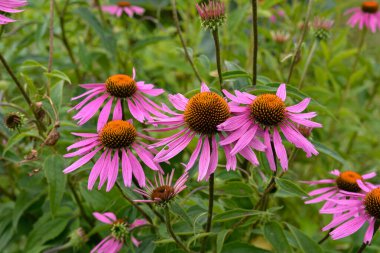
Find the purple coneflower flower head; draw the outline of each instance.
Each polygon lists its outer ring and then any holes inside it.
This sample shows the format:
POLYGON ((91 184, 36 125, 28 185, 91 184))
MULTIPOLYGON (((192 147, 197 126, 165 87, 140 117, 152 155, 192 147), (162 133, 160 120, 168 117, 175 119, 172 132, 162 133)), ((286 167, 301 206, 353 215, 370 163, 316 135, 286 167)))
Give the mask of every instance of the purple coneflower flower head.
POLYGON ((316 112, 300 113, 306 109, 310 101, 310 98, 306 98, 298 104, 290 106, 285 106, 286 92, 286 85, 282 83, 275 94, 264 94, 257 96, 243 92, 235 91, 235 96, 225 90, 223 92, 235 105, 231 108, 235 115, 218 126, 218 130, 229 132, 229 137, 219 143, 225 145, 237 141, 230 155, 236 155, 236 153, 246 148, 252 148, 252 141, 254 137, 263 135, 264 143, 266 147, 265 152, 271 169, 276 171, 276 166, 273 148, 279 160, 283 170, 288 170, 288 160, 286 150, 282 142, 281 132, 289 142, 300 148, 306 152, 307 157, 319 154, 312 143, 308 140, 300 133, 296 124, 306 126, 311 128, 322 127, 321 124, 309 120, 316 116, 316 112))
POLYGON ((330 32, 329 32, 332 27, 335 21, 319 17, 315 17, 312 24, 314 30, 314 34, 315 38, 321 41, 322 40, 327 40, 330 35, 330 32))
POLYGON ((331 208, 322 210, 320 211, 321 213, 334 214, 333 220, 322 230, 325 231, 334 228, 332 232, 330 232, 331 238, 334 240, 340 239, 348 236, 359 230, 365 223, 369 223, 364 238, 364 243, 368 244, 371 242, 375 228, 378 229, 378 224, 376 224, 380 219, 380 188, 371 184, 364 184, 361 180, 356 180, 361 192, 356 192, 340 191, 348 198, 336 199, 330 199, 330 201, 335 203, 336 205, 331 208))
POLYGON ((133 17, 135 13, 136 14, 141 16, 145 11, 145 9, 141 7, 137 6, 133 6, 130 2, 126 1, 118 1, 116 5, 112 5, 104 6, 101 7, 102 10, 118 17, 120 17, 124 11, 129 17, 133 17))
POLYGON ((160 111, 160 107, 144 95, 157 96, 163 93, 164 89, 156 89, 153 84, 145 84, 144 81, 135 81, 135 69, 133 69, 133 77, 121 74, 114 75, 108 78, 105 83, 93 84, 87 84, 79 85, 89 91, 71 99, 74 100, 85 97, 82 101, 71 109, 77 110, 78 112, 72 119, 78 120, 78 124, 82 125, 92 118, 104 103, 106 104, 101 111, 98 120, 98 132, 101 126, 108 120, 113 103, 116 101, 113 113, 119 113, 122 109, 122 105, 121 101, 125 101, 132 116, 140 122, 147 120, 151 120, 151 114, 162 117, 165 117, 160 111))
POLYGON ((91 170, 88 181, 88 189, 92 189, 97 179, 99 178, 99 182, 98 189, 100 189, 107 180, 106 191, 110 191, 114 185, 116 181, 119 169, 120 161, 121 164, 123 179, 126 186, 130 187, 132 183, 132 176, 134 176, 141 187, 145 186, 145 174, 140 162, 136 157, 136 154, 144 164, 154 171, 162 172, 160 165, 153 160, 154 156, 153 154, 154 150, 147 150, 148 145, 141 141, 145 139, 155 140, 150 137, 140 133, 136 129, 130 121, 120 120, 122 114, 115 114, 116 119, 105 124, 98 133, 74 133, 72 134, 84 138, 68 147, 67 150, 76 149, 76 151, 65 155, 66 158, 78 156, 82 157, 72 164, 63 171, 65 173, 73 172, 87 163, 97 154, 101 154, 95 163, 91 170))
MULTIPOLYGON (((225 136, 217 129, 218 125, 226 121, 230 116, 230 107, 226 100, 216 93, 210 91, 206 84, 202 84, 201 88, 201 92, 196 94, 189 99, 181 94, 169 95, 169 100, 177 110, 181 111, 181 113, 177 113, 167 108, 164 109, 173 116, 162 118, 156 118, 153 123, 160 125, 166 125, 167 127, 162 129, 152 130, 150 131, 167 131, 182 128, 179 132, 156 143, 151 145, 152 148, 166 146, 155 156, 155 161, 160 162, 167 161, 185 149, 194 138, 198 137, 197 144, 186 166, 186 171, 192 168, 199 157, 199 166, 198 181, 203 180, 208 180, 209 176, 216 170, 218 163, 218 150, 217 137, 224 140, 225 136)), ((236 157, 230 154, 231 148, 229 144, 223 147, 226 157, 226 170, 236 170, 236 157)), ((246 151, 245 155, 254 163, 258 164, 257 158, 253 152, 246 151)))
POLYGON ((201 23, 203 28, 213 30, 215 30, 224 23, 226 17, 225 14, 225 7, 224 3, 219 0, 209 0, 208 3, 202 2, 204 3, 196 4, 196 6, 197 10, 201 19, 201 23))
POLYGON ((309 192, 309 196, 313 198, 308 200, 304 203, 309 204, 318 203, 323 201, 327 201, 321 210, 323 210, 335 206, 335 203, 329 201, 330 198, 339 199, 346 196, 339 191, 343 190, 344 191, 356 193, 362 191, 357 182, 357 180, 365 181, 372 178, 376 176, 376 172, 373 172, 361 175, 353 171, 347 171, 341 172, 338 170, 334 170, 329 173, 335 176, 335 178, 318 180, 314 181, 301 181, 304 183, 311 185, 329 185, 309 192))
POLYGON ((352 14, 347 23, 349 25, 352 27, 358 26, 361 31, 364 27, 370 30, 374 33, 379 29, 380 29, 380 17, 379 6, 377 2, 375 1, 365 1, 364 3, 363 1, 361 8, 358 7, 347 10, 345 14, 348 15, 348 14, 352 14))
POLYGON ((156 175, 154 184, 147 179, 149 186, 144 187, 146 188, 133 190, 141 195, 147 199, 137 200, 133 200, 136 202, 142 202, 155 203, 158 205, 163 207, 167 205, 170 201, 174 199, 176 195, 177 195, 187 187, 186 183, 188 179, 188 174, 186 173, 182 174, 178 179, 174 185, 172 184, 173 180, 174 172, 174 168, 171 173, 166 176, 166 180, 162 174, 158 174, 158 180, 156 175))
POLYGON ((288 41, 290 37, 289 33, 285 31, 271 31, 270 33, 273 41, 279 44, 282 44, 288 41))
POLYGON ((27 1, 25 0, 4 0, 6 1, 1 1, 0 4, 0 25, 3 25, 11 22, 15 22, 15 20, 5 16, 1 14, 2 13, 16 13, 24 11, 22 10, 16 9, 27 5, 27 1))
POLYGON ((136 239, 136 238, 129 233, 136 228, 147 224, 146 220, 142 219, 136 219, 133 223, 129 224, 129 223, 122 219, 117 219, 115 214, 111 212, 102 213, 94 212, 93 214, 96 219, 103 223, 111 225, 111 234, 103 239, 96 247, 91 250, 91 253, 116 253, 120 251, 126 240, 130 238, 133 244, 137 247, 142 243, 136 239))

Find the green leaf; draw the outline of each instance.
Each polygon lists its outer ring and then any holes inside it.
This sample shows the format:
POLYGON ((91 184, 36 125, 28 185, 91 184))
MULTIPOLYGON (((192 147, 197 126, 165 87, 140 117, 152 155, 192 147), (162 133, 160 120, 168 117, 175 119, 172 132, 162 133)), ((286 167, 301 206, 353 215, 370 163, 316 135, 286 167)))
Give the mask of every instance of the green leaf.
POLYGON ((49 73, 50 72, 45 72, 44 75, 48 77, 51 77, 58 78, 58 79, 66 81, 71 84, 71 81, 69 77, 64 73, 58 70, 53 70, 53 71, 49 73))
POLYGON ((25 61, 24 61, 21 66, 21 67, 26 68, 31 68, 38 67, 46 71, 47 69, 44 65, 34 60, 29 59, 25 61))
POLYGON ((337 54, 330 60, 328 64, 329 68, 333 67, 337 65, 343 61, 343 60, 348 58, 356 54, 357 50, 356 48, 354 49, 352 49, 341 52, 337 54))
POLYGON ((234 209, 218 214, 216 214, 213 219, 213 222, 223 222, 227 221, 241 218, 249 216, 257 216, 266 215, 267 213, 260 211, 254 210, 238 209, 234 209))
POLYGON ((314 140, 311 140, 312 143, 318 151, 326 155, 327 155, 343 164, 345 167, 349 167, 349 163, 341 156, 338 153, 331 149, 319 142, 314 140))
POLYGON ((223 249, 222 253, 249 253, 270 253, 270 251, 269 251, 255 247, 255 246, 249 244, 239 242, 235 242, 226 244, 223 249))
POLYGON ((3 155, 15 145, 23 139, 27 137, 33 137, 41 139, 43 141, 36 131, 31 131, 27 132, 17 133, 11 136, 8 140, 6 146, 3 151, 3 155))
POLYGON ((292 249, 289 244, 284 233, 282 228, 279 223, 275 222, 269 222, 265 224, 263 229, 265 238, 270 242, 276 252, 280 253, 285 252, 292 252, 292 249))
POLYGON ((49 186, 48 191, 50 204, 50 208, 53 216, 55 216, 57 210, 60 206, 61 201, 64 193, 65 192, 65 188, 67 176, 63 174, 64 167, 64 161, 62 156, 54 155, 50 155, 52 156, 47 157, 44 163, 43 168, 49 186))
POLYGON ((181 217, 186 223, 190 225, 190 227, 193 227, 192 221, 191 220, 187 213, 178 203, 174 202, 172 202, 170 206, 171 207, 170 210, 175 214, 181 217))
POLYGON ((223 79, 226 80, 238 78, 247 78, 251 80, 252 80, 252 78, 250 74, 244 71, 240 70, 232 70, 234 71, 230 71, 224 72, 222 73, 223 79))
POLYGON ((215 195, 231 195, 237 197, 251 197, 253 194, 253 189, 248 185, 242 182, 238 182, 233 181, 235 182, 230 182, 216 185, 215 189, 216 189, 215 195))
POLYGON ((52 100, 54 105, 56 108, 56 109, 58 113, 62 104, 63 90, 64 85, 62 81, 59 81, 53 88, 52 86, 51 95, 51 100, 52 100))
POLYGON ((215 235, 215 233, 211 232, 205 232, 201 233, 198 233, 191 237, 187 242, 187 247, 190 247, 191 243, 193 243, 195 241, 204 237, 210 237, 215 235))
POLYGON ((223 248, 224 242, 228 234, 232 232, 233 230, 231 229, 227 229, 229 230, 223 230, 219 232, 218 231, 217 238, 217 253, 221 253, 221 252, 223 248))
POLYGON ((302 252, 307 253, 321 253, 323 252, 319 245, 305 234, 298 229, 293 226, 289 224, 287 224, 288 227, 291 232, 295 238, 296 241, 298 245, 302 252))
POLYGON ((283 190, 291 194, 292 195, 301 197, 308 196, 308 194, 301 188, 290 180, 280 178, 276 178, 275 180, 277 185, 283 190))
POLYGON ((13 229, 16 229, 18 224, 18 222, 21 216, 28 207, 29 207, 39 199, 43 193, 42 191, 40 194, 35 195, 31 195, 30 192, 25 191, 21 191, 17 198, 14 210, 12 220, 13 218, 13 229))
POLYGON ((100 38, 101 41, 103 45, 113 56, 117 53, 115 52, 117 47, 115 38, 110 30, 107 29, 103 27, 92 11, 91 12, 88 8, 82 7, 80 7, 73 12, 85 20, 94 30, 100 38))
MULTIPOLYGON (((26 245, 26 249, 28 249, 28 252, 34 252, 38 251, 36 249, 40 248, 46 242, 57 237, 65 228, 69 220, 65 218, 55 218, 55 219, 42 222, 38 221, 31 232, 28 236, 28 240, 26 245)), ((44 217, 39 218, 44 220, 44 217)))

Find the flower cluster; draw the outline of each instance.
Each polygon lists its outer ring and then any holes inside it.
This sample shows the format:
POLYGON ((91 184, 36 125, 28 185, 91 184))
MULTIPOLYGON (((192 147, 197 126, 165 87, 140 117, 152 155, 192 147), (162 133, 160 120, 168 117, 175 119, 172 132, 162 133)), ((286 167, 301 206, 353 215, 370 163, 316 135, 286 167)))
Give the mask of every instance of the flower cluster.
POLYGON ((376 176, 376 173, 372 172, 367 174, 361 175, 353 171, 346 171, 342 172, 335 170, 330 172, 336 178, 317 180, 319 181, 305 181, 305 183, 312 185, 329 184, 330 186, 324 187, 311 191, 308 195, 313 198, 308 200, 305 203, 309 204, 321 202, 325 202, 319 212, 323 214, 333 214, 333 218, 331 222, 321 230, 326 231, 330 231, 331 238, 335 240, 348 236, 358 231, 365 223, 369 223, 363 241, 366 244, 370 244, 374 233, 378 228, 380 224, 377 222, 380 217, 380 187, 365 181, 376 176))

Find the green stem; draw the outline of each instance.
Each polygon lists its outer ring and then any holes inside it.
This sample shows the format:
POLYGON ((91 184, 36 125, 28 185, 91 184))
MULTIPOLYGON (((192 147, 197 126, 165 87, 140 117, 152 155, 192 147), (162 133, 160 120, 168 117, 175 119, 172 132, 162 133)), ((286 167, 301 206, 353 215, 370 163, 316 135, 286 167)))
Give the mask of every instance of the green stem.
POLYGON ((296 62, 296 60, 299 56, 300 55, 301 47, 305 37, 307 31, 311 13, 313 0, 309 0, 307 11, 304 23, 303 29, 301 33, 301 36, 298 42, 296 50, 292 58, 292 61, 288 77, 287 82, 287 83, 291 83, 290 82, 293 72, 296 62))
POLYGON ((334 229, 332 229, 334 228, 330 229, 327 233, 318 243, 319 244, 321 244, 329 238, 330 234, 334 229))
POLYGON ((216 59, 218 75, 219 83, 220 87, 220 91, 224 90, 223 89, 223 80, 221 66, 220 48, 219 37, 218 33, 218 29, 216 27, 216 29, 212 31, 213 39, 214 39, 216 55, 216 59))
POLYGON ((193 70, 199 82, 202 82, 202 80, 198 71, 193 62, 187 49, 187 47, 184 38, 183 38, 179 22, 176 5, 176 1, 174 0, 171 1, 172 7, 172 9, 173 17, 177 31, 177 33, 180 39, 185 55, 193 70))
POLYGON ((124 193, 119 183, 117 182, 116 181, 116 185, 123 197, 133 206, 139 211, 150 224, 153 224, 153 222, 149 215, 139 206, 131 199, 124 193))
POLYGON ((298 85, 298 89, 301 89, 307 73, 307 71, 310 65, 311 61, 313 57, 318 44, 318 40, 316 39, 315 39, 310 50, 308 57, 306 61, 302 75, 300 81, 298 85))
POLYGON ((344 93, 341 100, 340 106, 341 106, 347 97, 351 88, 352 83, 351 80, 352 76, 355 72, 360 59, 360 56, 364 45, 365 39, 367 33, 367 29, 364 28, 361 33, 360 39, 357 52, 356 55, 352 68, 350 76, 347 80, 347 84, 346 82, 344 93))
POLYGON ((44 138, 44 132, 46 129, 42 122, 39 119, 37 114, 35 110, 32 102, 29 96, 26 92, 8 64, 6 60, 0 52, 0 60, 8 73, 11 77, 16 85, 20 91, 25 100, 30 108, 35 118, 36 125, 40 136, 44 138))
MULTIPOLYGON (((380 221, 378 220, 375 222, 373 235, 373 237, 379 228, 380 226, 380 221)), ((357 253, 361 253, 364 252, 364 251, 369 244, 363 242, 362 246, 359 249, 357 253)))
MULTIPOLYGON (((50 13, 49 32, 49 50, 48 67, 47 72, 51 74, 53 63, 54 43, 54 0, 50 0, 50 13)), ((46 92, 47 96, 50 96, 50 91, 51 79, 52 78, 48 77, 47 87, 46 92)))
POLYGON ((82 201, 79 196, 75 189, 75 188, 71 180, 72 179, 69 175, 68 179, 68 183, 69 189, 70 189, 77 204, 79 208, 81 215, 92 228, 94 225, 94 220, 89 217, 88 217, 86 213, 83 204, 82 206, 82 201))
POLYGON ((166 225, 168 233, 169 233, 179 247, 183 249, 186 252, 191 252, 181 241, 175 234, 171 225, 170 213, 169 210, 168 206, 165 206, 164 210, 165 214, 166 225))
POLYGON ((253 47, 253 69, 252 73, 253 77, 253 86, 255 86, 257 82, 257 64, 258 44, 258 40, 257 17, 257 0, 252 0, 252 14, 253 30, 252 37, 253 47))
MULTIPOLYGON (((205 232, 208 233, 211 231, 212 225, 213 210, 214 196, 214 174, 213 172, 210 176, 209 181, 209 195, 208 214, 207 221, 206 225, 205 232)), ((207 237, 205 237, 201 246, 201 251, 199 252, 205 252, 206 248, 206 243, 207 237)))

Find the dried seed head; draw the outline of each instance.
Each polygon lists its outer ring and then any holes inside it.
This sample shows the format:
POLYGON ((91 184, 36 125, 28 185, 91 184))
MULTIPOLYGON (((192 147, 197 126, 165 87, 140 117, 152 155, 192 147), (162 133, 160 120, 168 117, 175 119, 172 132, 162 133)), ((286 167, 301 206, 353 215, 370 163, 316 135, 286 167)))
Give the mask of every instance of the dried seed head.
POLYGON ((6 127, 11 130, 15 130, 20 128, 23 125, 24 121, 24 115, 18 112, 11 112, 5 116, 4 121, 6 127))

